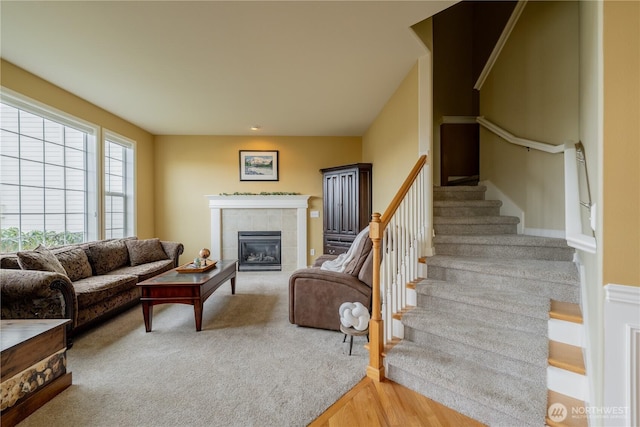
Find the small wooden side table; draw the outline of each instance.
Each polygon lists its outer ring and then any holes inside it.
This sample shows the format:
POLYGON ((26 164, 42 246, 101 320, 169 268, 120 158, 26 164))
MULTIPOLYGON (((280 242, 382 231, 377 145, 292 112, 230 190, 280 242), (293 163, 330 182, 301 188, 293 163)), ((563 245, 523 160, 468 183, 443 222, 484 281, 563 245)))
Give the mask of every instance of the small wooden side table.
POLYGON ((352 353, 353 339, 354 336, 366 336, 369 342, 368 332, 368 328, 364 330, 360 331, 354 328, 350 327, 346 327, 341 324, 339 329, 345 334, 342 342, 346 341, 347 336, 350 336, 349 355, 351 356, 352 353))
POLYGON ((14 426, 72 384, 72 374, 66 371, 66 325, 71 321, 67 319, 7 319, 0 321, 1 363, 1 377, 3 393, 1 423, 3 427, 14 426), (3 390, 12 390, 6 397, 3 390))

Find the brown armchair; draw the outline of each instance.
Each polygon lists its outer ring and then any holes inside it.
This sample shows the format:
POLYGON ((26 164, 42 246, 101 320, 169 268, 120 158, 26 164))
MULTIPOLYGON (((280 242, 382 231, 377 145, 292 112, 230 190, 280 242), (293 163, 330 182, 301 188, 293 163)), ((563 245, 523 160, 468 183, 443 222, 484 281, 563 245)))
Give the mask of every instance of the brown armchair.
POLYGON ((302 326, 339 331, 340 325, 339 306, 345 302, 359 302, 370 309, 371 305, 371 292, 373 259, 371 239, 367 236, 359 241, 354 241, 354 258, 348 263, 344 272, 339 272, 324 270, 319 267, 324 263, 337 257, 329 255, 323 255, 316 260, 313 267, 296 270, 291 276, 289 282, 289 317, 290 323, 302 326))

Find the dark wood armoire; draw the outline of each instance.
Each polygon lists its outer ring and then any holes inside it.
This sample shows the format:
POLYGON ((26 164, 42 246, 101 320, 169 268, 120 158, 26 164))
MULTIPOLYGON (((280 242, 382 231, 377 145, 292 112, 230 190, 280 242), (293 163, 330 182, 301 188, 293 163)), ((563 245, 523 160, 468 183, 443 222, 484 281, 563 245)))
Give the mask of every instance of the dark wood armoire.
POLYGON ((346 252, 359 232, 370 223, 372 211, 372 163, 358 163, 343 166, 321 169, 323 176, 323 231, 324 235, 323 248, 324 253, 334 255, 346 252))

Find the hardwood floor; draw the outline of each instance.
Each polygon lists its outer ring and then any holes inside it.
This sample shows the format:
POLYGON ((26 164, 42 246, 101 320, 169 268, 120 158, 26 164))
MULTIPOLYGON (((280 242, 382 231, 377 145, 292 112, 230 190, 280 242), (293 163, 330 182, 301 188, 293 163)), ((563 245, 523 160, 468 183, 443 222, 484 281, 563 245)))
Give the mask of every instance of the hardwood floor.
POLYGON ((480 427, 485 425, 478 422, 389 380, 378 383, 366 377, 313 422, 308 427, 393 427, 398 426, 449 427, 480 427))

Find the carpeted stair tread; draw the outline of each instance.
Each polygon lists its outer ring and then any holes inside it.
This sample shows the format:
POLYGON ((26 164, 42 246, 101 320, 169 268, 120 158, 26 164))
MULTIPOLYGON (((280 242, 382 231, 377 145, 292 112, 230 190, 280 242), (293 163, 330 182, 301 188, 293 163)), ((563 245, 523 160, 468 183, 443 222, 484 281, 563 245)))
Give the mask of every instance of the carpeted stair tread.
POLYGON ((437 255, 427 259, 427 267, 432 266, 462 270, 511 277, 517 277, 532 280, 537 280, 579 286, 579 277, 578 272, 573 262, 513 259, 479 258, 449 256, 443 255, 437 255))
POLYGON ((434 237, 434 243, 437 254, 472 257, 486 257, 506 259, 529 259, 559 261, 573 261, 573 249, 569 247, 563 239, 513 234, 477 235, 445 235, 441 234, 434 237))
POLYGON ((486 308, 544 320, 548 320, 548 314, 550 306, 549 298, 515 290, 511 291, 499 290, 477 286, 466 286, 439 280, 425 279, 416 284, 416 293, 444 299, 455 301, 486 308))
POLYGON ((435 224, 484 224, 517 224, 520 222, 519 218, 512 216, 497 216, 450 216, 446 217, 440 216, 434 216, 433 220, 435 224))
POLYGON ((546 373, 547 367, 524 362, 506 355, 499 354, 485 349, 473 347, 461 342, 427 332, 410 328, 405 328, 404 333, 405 340, 436 350, 442 351, 487 367, 528 381, 535 382, 546 383, 546 373))
POLYGON ((502 235, 484 235, 480 236, 474 235, 438 235, 434 237, 434 243, 476 244, 490 244, 510 246, 540 246, 558 248, 565 248, 571 251, 574 250, 569 247, 564 239, 525 235, 521 234, 511 235, 502 235))
POLYGON ((388 367, 389 378, 395 381, 396 370, 410 372, 415 379, 415 383, 408 386, 425 395, 473 418, 490 425, 541 425, 544 419, 546 404, 546 384, 537 384, 499 372, 477 363, 407 341, 402 341, 390 351, 385 360, 388 367), (464 404, 457 403, 457 395, 466 398, 464 404), (445 389, 453 393, 443 393, 441 389, 445 389))
POLYGON ((434 193, 441 192, 445 193, 450 192, 450 193, 469 192, 486 192, 486 185, 465 186, 461 185, 459 186, 433 186, 434 193))
POLYGON ((446 235, 485 235, 508 234, 516 234, 519 221, 518 217, 507 216, 485 215, 473 215, 459 216, 450 214, 447 216, 433 216, 435 236, 446 235))
MULTIPOLYGON (((546 366, 548 357, 547 337, 515 330, 504 324, 491 323, 491 319, 472 319, 453 313, 418 307, 404 314, 402 322, 406 327, 436 335, 477 348, 485 350, 538 366, 546 366)), ((426 347, 430 343, 424 343, 426 347)))
POLYGON ((433 205, 435 207, 502 207, 502 202, 498 200, 434 200, 433 205))
POLYGON ((447 187, 434 187, 433 196, 433 200, 473 200, 471 199, 480 200, 485 198, 486 186, 449 186, 447 187))

